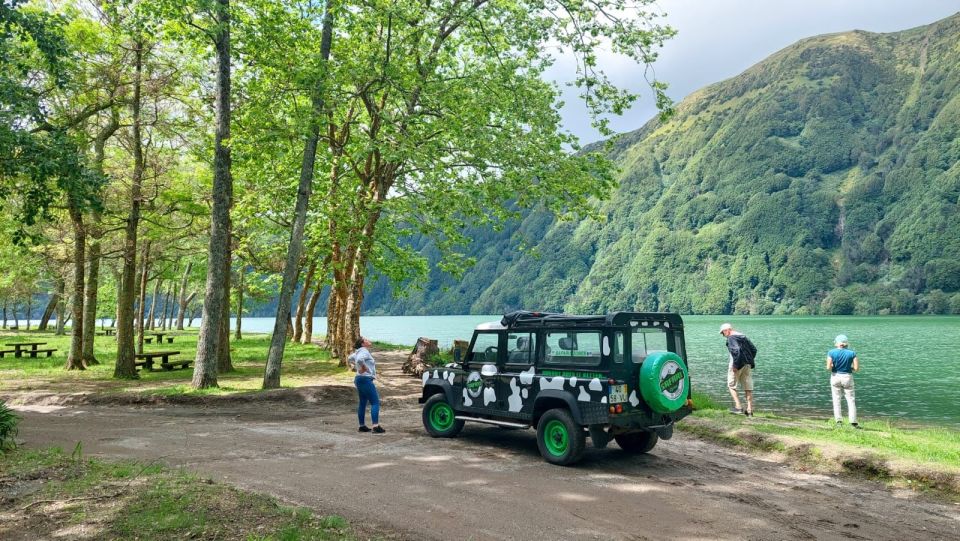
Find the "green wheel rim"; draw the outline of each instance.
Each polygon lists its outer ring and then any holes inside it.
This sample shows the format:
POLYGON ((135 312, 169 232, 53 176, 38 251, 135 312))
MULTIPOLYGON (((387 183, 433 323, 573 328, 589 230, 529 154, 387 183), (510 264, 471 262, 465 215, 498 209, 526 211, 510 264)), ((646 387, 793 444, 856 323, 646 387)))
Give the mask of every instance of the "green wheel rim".
POLYGON ((445 402, 435 404, 431 409, 429 417, 431 425, 436 431, 445 431, 451 428, 455 421, 453 409, 445 402))
POLYGON ((568 448, 569 444, 569 434, 565 424, 558 420, 550 420, 546 426, 544 432, 544 443, 547 450, 552 456, 562 456, 568 448))

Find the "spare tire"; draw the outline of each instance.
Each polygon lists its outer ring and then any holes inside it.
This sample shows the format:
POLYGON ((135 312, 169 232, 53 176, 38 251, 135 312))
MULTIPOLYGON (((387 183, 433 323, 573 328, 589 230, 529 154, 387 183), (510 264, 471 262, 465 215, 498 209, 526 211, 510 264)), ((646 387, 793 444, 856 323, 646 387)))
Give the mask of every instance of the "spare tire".
POLYGON ((681 357, 674 352, 658 351, 649 354, 644 360, 640 368, 639 383, 641 395, 653 411, 660 413, 671 413, 681 408, 686 401, 689 390, 689 374, 685 363, 681 357))

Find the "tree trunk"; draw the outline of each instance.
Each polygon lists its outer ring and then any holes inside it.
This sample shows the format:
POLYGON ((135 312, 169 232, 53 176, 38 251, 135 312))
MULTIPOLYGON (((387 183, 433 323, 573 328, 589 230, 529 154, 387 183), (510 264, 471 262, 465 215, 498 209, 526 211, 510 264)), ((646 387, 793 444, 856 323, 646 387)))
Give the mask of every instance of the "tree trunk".
POLYGON ((238 277, 236 291, 237 295, 236 302, 236 313, 235 336, 235 340, 242 340, 242 326, 243 304, 243 294, 245 269, 241 266, 238 272, 238 277))
POLYGON ((138 353, 143 353, 144 343, 145 318, 146 306, 146 292, 147 284, 149 280, 150 256, 151 241, 147 240, 144 245, 144 252, 142 257, 141 272, 139 283, 139 295, 140 299, 136 321, 136 332, 137 338, 136 347, 138 353))
POLYGON ((68 195, 70 201, 68 211, 74 230, 74 252, 73 269, 74 275, 72 309, 73 324, 71 331, 71 343, 65 366, 67 370, 82 370, 86 368, 83 363, 83 343, 84 321, 83 299, 85 290, 86 236, 86 228, 83 222, 82 212, 78 206, 78 202, 68 195))
POLYGON ((232 186, 230 144, 231 89, 230 52, 230 11, 229 0, 217 0, 214 42, 216 60, 215 133, 214 166, 210 238, 209 242, 207 275, 200 334, 197 349, 192 386, 196 388, 217 387, 218 364, 221 358, 218 352, 218 347, 230 347, 222 343, 223 319, 229 299, 229 293, 223 286, 225 281, 224 270, 228 270, 230 243, 230 209, 232 202, 232 186))
POLYGON ((27 296, 26 303, 26 329, 29 330, 31 329, 32 305, 33 296, 33 292, 29 292, 27 296))
POLYGON ((179 304, 177 318, 177 330, 184 330, 184 319, 186 315, 188 305, 197 293, 195 291, 189 294, 187 292, 188 280, 193 264, 192 262, 188 262, 180 284, 180 289, 179 304))
POLYGON ((230 349, 230 324, 229 320, 231 315, 230 304, 232 295, 230 295, 232 276, 230 271, 231 263, 231 259, 228 252, 224 281, 224 299, 223 314, 220 323, 220 340, 217 351, 217 366, 218 374, 228 373, 233 371, 232 361, 230 349))
POLYGON ((50 297, 47 305, 42 315, 38 326, 38 330, 43 331, 47 330, 49 323, 49 321, 53 315, 61 299, 61 292, 58 287, 50 297))
POLYGON ((174 282, 172 279, 169 285, 168 285, 166 293, 163 298, 162 313, 160 320, 161 329, 165 331, 168 329, 168 317, 172 317, 172 301, 174 293, 174 282))
POLYGON ((142 146, 141 121, 141 101, 143 56, 143 39, 139 36, 134 45, 134 69, 132 112, 132 148, 134 159, 134 167, 130 195, 130 211, 127 219, 123 252, 122 276, 118 296, 118 304, 116 328, 117 344, 117 359, 114 374, 114 378, 138 378, 135 363, 135 356, 133 326, 133 306, 135 293, 134 286, 136 270, 137 238, 140 213, 142 184, 145 166, 142 146))
POLYGON ((65 281, 58 274, 55 279, 56 281, 56 293, 59 298, 55 312, 56 312, 55 335, 57 336, 61 336, 65 335, 65 322, 66 304, 63 300, 65 297, 65 281))
MULTIPOLYGON (((90 366, 100 364, 94 354, 94 345, 97 310, 97 301, 99 285, 99 269, 101 254, 100 240, 95 238, 90 245, 88 260, 88 275, 85 286, 84 305, 84 319, 85 323, 83 334, 82 359, 85 366, 90 366)), ((98 217, 94 217, 95 222, 99 221, 98 217)))
POLYGON ((165 329, 170 330, 174 330, 174 320, 177 310, 177 303, 180 296, 179 283, 173 283, 172 288, 172 294, 169 299, 170 308, 165 325, 165 329))
MULTIPOLYGON (((318 84, 312 97, 312 111, 309 135, 305 144, 295 209, 295 216, 290 238, 273 333, 264 376, 263 388, 276 388, 280 386, 280 373, 283 354, 286 343, 286 330, 296 278, 298 264, 301 257, 307 210, 312 189, 316 154, 319 138, 319 121, 324 108, 324 97, 321 93, 323 86, 318 84)), ((329 58, 332 40, 332 30, 333 22, 331 0, 324 3, 320 56, 320 61, 325 64, 329 58)))
POLYGON ((160 299, 163 281, 162 279, 158 277, 155 282, 151 302, 149 313, 147 320, 147 326, 149 330, 155 330, 156 326, 156 316, 157 312, 156 309, 160 299))
POLYGON ((8 307, 7 302, 8 301, 4 300, 2 310, 2 316, 3 320, 2 323, 2 327, 3 329, 7 329, 8 323, 8 307))
POLYGON ((294 327, 293 342, 300 342, 303 334, 303 318, 306 307, 306 303, 309 292, 312 288, 312 284, 317 265, 315 261, 310 264, 307 272, 300 295, 294 320, 294 327))
POLYGON ((316 305, 322 293, 323 286, 321 280, 317 285, 309 299, 305 316, 305 323, 303 336, 300 343, 307 344, 312 343, 313 329, 313 323, 316 305))
MULTIPOLYGON (((97 312, 101 255, 101 238, 103 233, 100 227, 101 221, 101 213, 94 211, 93 216, 93 226, 91 230, 92 240, 90 246, 88 258, 88 273, 84 293, 84 318, 85 322, 83 336, 82 361, 86 367, 100 364, 94 353, 95 335, 97 312)), ((108 139, 120 128, 119 111, 114 108, 111 112, 110 120, 100 131, 94 140, 94 166, 99 173, 104 174, 105 145, 108 139)))

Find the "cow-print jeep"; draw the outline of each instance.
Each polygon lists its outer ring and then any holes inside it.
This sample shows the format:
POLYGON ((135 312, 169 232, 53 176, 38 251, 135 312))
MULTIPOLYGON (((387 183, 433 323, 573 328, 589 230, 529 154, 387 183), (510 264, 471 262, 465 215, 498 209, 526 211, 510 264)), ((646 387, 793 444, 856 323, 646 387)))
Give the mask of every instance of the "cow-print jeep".
POLYGON ((478 325, 463 359, 423 374, 422 419, 426 430, 432 437, 454 437, 468 421, 514 428, 536 428, 539 452, 548 462, 561 465, 573 464, 582 457, 587 433, 596 448, 604 448, 612 438, 627 453, 645 453, 653 449, 659 438, 670 439, 674 423, 691 412, 690 384, 681 318, 677 314, 621 312, 604 315, 575 316, 521 311, 505 315, 501 321, 478 325))

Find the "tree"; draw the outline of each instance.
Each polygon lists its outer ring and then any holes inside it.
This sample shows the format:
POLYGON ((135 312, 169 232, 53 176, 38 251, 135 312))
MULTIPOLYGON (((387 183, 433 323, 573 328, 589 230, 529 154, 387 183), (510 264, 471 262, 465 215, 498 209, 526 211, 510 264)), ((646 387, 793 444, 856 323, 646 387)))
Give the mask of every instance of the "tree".
MULTIPOLYGON (((373 8, 343 15, 344 38, 332 55, 336 60, 335 86, 327 100, 336 106, 328 115, 327 141, 330 164, 327 199, 333 282, 328 309, 328 343, 334 356, 344 359, 359 331, 359 318, 367 273, 371 266, 388 275, 403 276, 404 267, 393 263, 405 249, 397 244, 397 230, 403 225, 437 240, 447 257, 442 266, 453 269, 464 226, 472 220, 498 222, 513 214, 502 205, 512 198, 522 207, 543 201, 547 208, 559 212, 588 210, 590 199, 605 193, 611 184, 610 163, 593 151, 570 155, 568 148, 580 149, 575 139, 561 130, 555 106, 559 93, 540 77, 553 58, 544 51, 554 41, 577 59, 577 83, 598 127, 605 128, 604 113, 620 113, 635 97, 613 86, 596 64, 596 52, 609 41, 617 52, 648 66, 656 58, 652 48, 673 34, 671 29, 657 25, 649 12, 627 9, 626 2, 601 0, 581 3, 457 1, 437 4, 412 0, 403 2, 370 2, 373 8)), ((669 108, 660 83, 653 83, 660 107, 669 108)))
POLYGON ((207 275, 199 340, 192 384, 194 388, 218 387, 217 374, 221 359, 229 359, 229 288, 231 232, 230 209, 232 202, 232 185, 230 148, 231 88, 230 47, 230 9, 229 0, 216 0, 213 9, 214 28, 205 32, 213 41, 215 52, 216 74, 213 202, 209 243, 207 275))
MULTIPOLYGON (((325 0, 323 9, 320 52, 319 57, 321 67, 314 85, 310 98, 312 114, 309 121, 309 130, 304 147, 295 210, 295 216, 290 238, 271 343, 264 375, 263 388, 277 388, 280 384, 280 373, 290 313, 293 292, 296 285, 298 270, 303 247, 303 236, 306 225, 307 211, 312 190, 315 164, 320 132, 320 116, 325 108, 326 80, 327 76, 325 67, 330 57, 333 29, 333 9, 331 0, 325 0)), ((312 272, 304 287, 307 289, 312 278, 312 272)), ((313 272, 316 266, 311 266, 313 272)))

